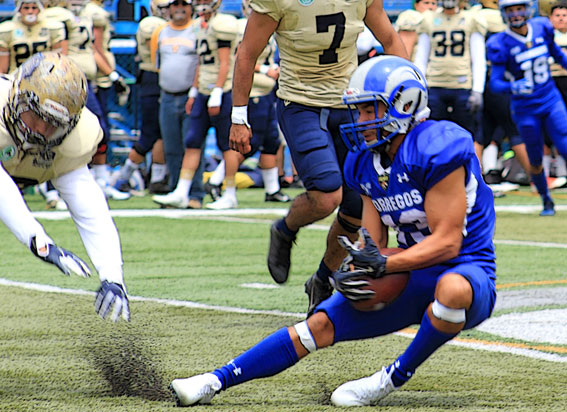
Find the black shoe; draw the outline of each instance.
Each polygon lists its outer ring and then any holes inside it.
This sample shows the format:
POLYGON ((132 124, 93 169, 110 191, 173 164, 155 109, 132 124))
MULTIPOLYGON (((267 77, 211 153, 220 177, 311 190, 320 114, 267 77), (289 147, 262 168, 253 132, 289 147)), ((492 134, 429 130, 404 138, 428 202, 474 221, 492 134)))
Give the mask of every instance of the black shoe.
POLYGON ((554 203, 551 199, 546 199, 543 203, 543 209, 540 213, 540 216, 555 216, 554 203))
POLYGON ((484 176, 485 183, 490 185, 491 184, 499 184, 502 182, 502 178, 501 171, 499 170, 494 170, 494 169, 487 172, 484 176))
POLYGON ((272 194, 265 193, 265 202, 280 202, 284 203, 292 201, 291 200, 291 198, 280 190, 272 194))
POLYGON ((278 220, 272 224, 270 231, 270 239, 269 250, 267 260, 268 268, 271 275, 275 282, 279 284, 285 283, 288 279, 290 267, 290 259, 292 244, 295 240, 295 236, 289 237, 276 228, 278 220))
POLYGON ((148 189, 149 193, 152 194, 167 194, 171 192, 171 190, 167 181, 159 181, 157 182, 150 182, 148 189))
POLYGON ((320 303, 329 298, 332 294, 334 289, 328 282, 324 282, 320 280, 316 272, 305 282, 305 292, 308 296, 309 300, 308 312, 307 317, 309 317, 313 314, 315 309, 320 303))
POLYGON ((217 201, 221 196, 222 194, 221 185, 214 185, 207 181, 204 185, 204 189, 206 193, 210 195, 213 201, 217 201))

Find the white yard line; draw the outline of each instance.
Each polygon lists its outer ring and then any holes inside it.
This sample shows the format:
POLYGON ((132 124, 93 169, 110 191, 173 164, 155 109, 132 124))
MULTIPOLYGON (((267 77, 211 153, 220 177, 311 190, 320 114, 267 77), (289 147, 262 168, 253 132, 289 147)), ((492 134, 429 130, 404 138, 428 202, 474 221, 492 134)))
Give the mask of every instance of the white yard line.
MULTIPOLYGON (((286 216, 288 209, 260 209, 255 209, 208 210, 155 209, 121 209, 111 210, 111 215, 114 217, 138 218, 143 217, 159 217, 175 219, 188 218, 208 219, 212 220, 239 223, 269 224, 273 220, 265 219, 247 218, 244 216, 267 215, 286 216)), ((497 239, 493 242, 497 244, 517 246, 526 246, 548 248, 558 248, 567 249, 567 244, 563 243, 541 242, 514 240, 501 240, 497 239)), ((48 220, 62 220, 70 218, 69 211, 41 211, 39 212, 32 212, 35 218, 48 220)), ((524 213, 532 207, 534 212, 541 208, 534 206, 525 206, 517 205, 515 206, 506 206, 496 207, 496 211, 502 210, 524 213)), ((306 229, 317 230, 328 230, 329 226, 322 224, 313 224, 306 227, 306 229)), ((563 206, 556 206, 556 210, 567 210, 567 205, 563 206)))
MULTIPOLYGON (((244 314, 257 314, 304 319, 306 314, 302 313, 285 312, 276 310, 256 310, 234 307, 203 304, 196 302, 136 296, 129 296, 130 301, 156 303, 171 306, 198 309, 213 310, 225 312, 244 314)), ((481 341, 473 342, 462 341, 455 339, 447 344, 473 349, 512 354, 525 357, 553 362, 563 363, 567 363, 567 356, 558 355, 531 349, 506 346, 498 343, 481 341)), ((18 287, 19 288, 49 293, 59 293, 73 295, 89 295, 94 297, 94 292, 77 289, 60 288, 55 286, 38 284, 34 283, 13 281, 5 278, 0 278, 0 286, 18 287)), ((397 332, 396 335, 409 338, 413 338, 416 334, 409 332, 397 332)))

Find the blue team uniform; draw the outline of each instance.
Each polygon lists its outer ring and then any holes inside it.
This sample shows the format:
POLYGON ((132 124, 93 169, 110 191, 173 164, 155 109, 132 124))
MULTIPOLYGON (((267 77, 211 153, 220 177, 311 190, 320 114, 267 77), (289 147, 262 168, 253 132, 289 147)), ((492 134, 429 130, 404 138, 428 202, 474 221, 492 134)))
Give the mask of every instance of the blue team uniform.
POLYGON ((508 30, 492 35, 487 42, 487 57, 492 63, 490 86, 495 92, 511 93, 511 82, 507 76, 511 75, 514 81, 523 79, 533 88, 530 94, 512 94, 510 107, 513 119, 524 142, 532 165, 537 166, 542 164, 544 137, 543 129, 552 139, 554 144, 562 156, 567 156, 567 112, 561 96, 551 76, 548 62, 551 57, 567 69, 567 57, 554 41, 554 29, 547 18, 535 18, 528 21, 528 33, 525 37, 508 30))
POLYGON ((408 285, 400 297, 384 309, 372 312, 361 312, 354 310, 347 299, 338 292, 317 307, 317 311, 324 310, 335 326, 335 341, 358 339, 388 334, 413 324, 419 324, 427 307, 434 299, 434 292, 439 277, 445 273, 458 273, 468 279, 474 291, 473 304, 467 312, 465 329, 472 328, 490 316, 495 302, 495 256, 493 240, 495 217, 492 192, 484 182, 470 133, 454 123, 446 121, 427 121, 417 126, 406 136, 391 165, 385 169, 381 164, 379 155, 366 151, 348 154, 345 164, 345 180, 348 186, 362 195, 369 196, 380 214, 383 223, 396 230, 399 248, 407 248, 421 241, 431 233, 424 210, 425 195, 435 184, 460 167, 465 167, 466 174, 467 211, 461 250, 458 256, 451 260, 429 268, 412 271, 408 285))

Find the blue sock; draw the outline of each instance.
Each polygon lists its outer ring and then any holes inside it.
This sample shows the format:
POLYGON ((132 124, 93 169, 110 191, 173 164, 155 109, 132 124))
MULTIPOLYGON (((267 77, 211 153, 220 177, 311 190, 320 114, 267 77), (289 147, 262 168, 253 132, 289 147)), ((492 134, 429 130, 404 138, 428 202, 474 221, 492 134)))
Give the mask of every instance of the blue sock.
POLYGON ((295 239, 297 232, 298 231, 292 231, 287 225, 285 221, 285 217, 276 222, 276 227, 280 232, 284 233, 287 237, 295 239))
POLYGON ((542 172, 538 174, 531 174, 531 177, 532 181, 536 187, 537 190, 541 197, 544 202, 551 199, 550 196, 548 189, 546 177, 544 173, 545 172, 542 172))
POLYGON ((325 261, 321 260, 319 267, 316 273, 316 275, 319 279, 320 280, 324 282, 328 282, 329 277, 331 276, 332 272, 327 266, 324 262, 325 261))
POLYGON ((250 380, 274 375, 294 365, 299 359, 296 351, 288 332, 287 327, 285 327, 268 336, 253 347, 242 354, 224 366, 212 372, 218 377, 222 384, 222 390, 250 380))
POLYGON ((416 369, 428 358, 433 354, 435 350, 458 334, 447 334, 434 328, 426 312, 423 317, 420 327, 415 337, 404 353, 394 363, 395 370, 392 376, 394 386, 399 387, 408 381, 415 372, 416 369))

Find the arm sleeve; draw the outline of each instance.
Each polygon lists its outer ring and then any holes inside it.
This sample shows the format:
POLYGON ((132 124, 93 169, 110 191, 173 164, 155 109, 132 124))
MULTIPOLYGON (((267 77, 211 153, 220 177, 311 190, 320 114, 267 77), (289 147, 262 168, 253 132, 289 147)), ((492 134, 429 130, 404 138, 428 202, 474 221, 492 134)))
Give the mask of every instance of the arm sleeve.
POLYGON ((484 92, 486 75, 486 55, 485 40, 484 36, 477 32, 471 34, 470 45, 470 49, 472 68, 472 90, 476 92, 482 93, 484 92))
POLYGON ((28 248, 33 237, 38 235, 48 237, 40 224, 32 215, 21 194, 19 189, 15 183, 5 170, 0 163, 0 186, 3 190, 0 190, 0 218, 20 242, 28 248))
POLYGON ((414 59, 414 63, 421 71, 425 75, 429 58, 430 50, 430 39, 428 33, 421 33, 419 36, 414 59))
POLYGON ((121 246, 118 232, 111 216, 104 194, 90 173, 87 166, 82 167, 60 176, 51 181, 67 204, 72 218, 74 221, 88 254, 99 275, 101 281, 105 280, 116 283, 124 284, 123 280, 121 246))

